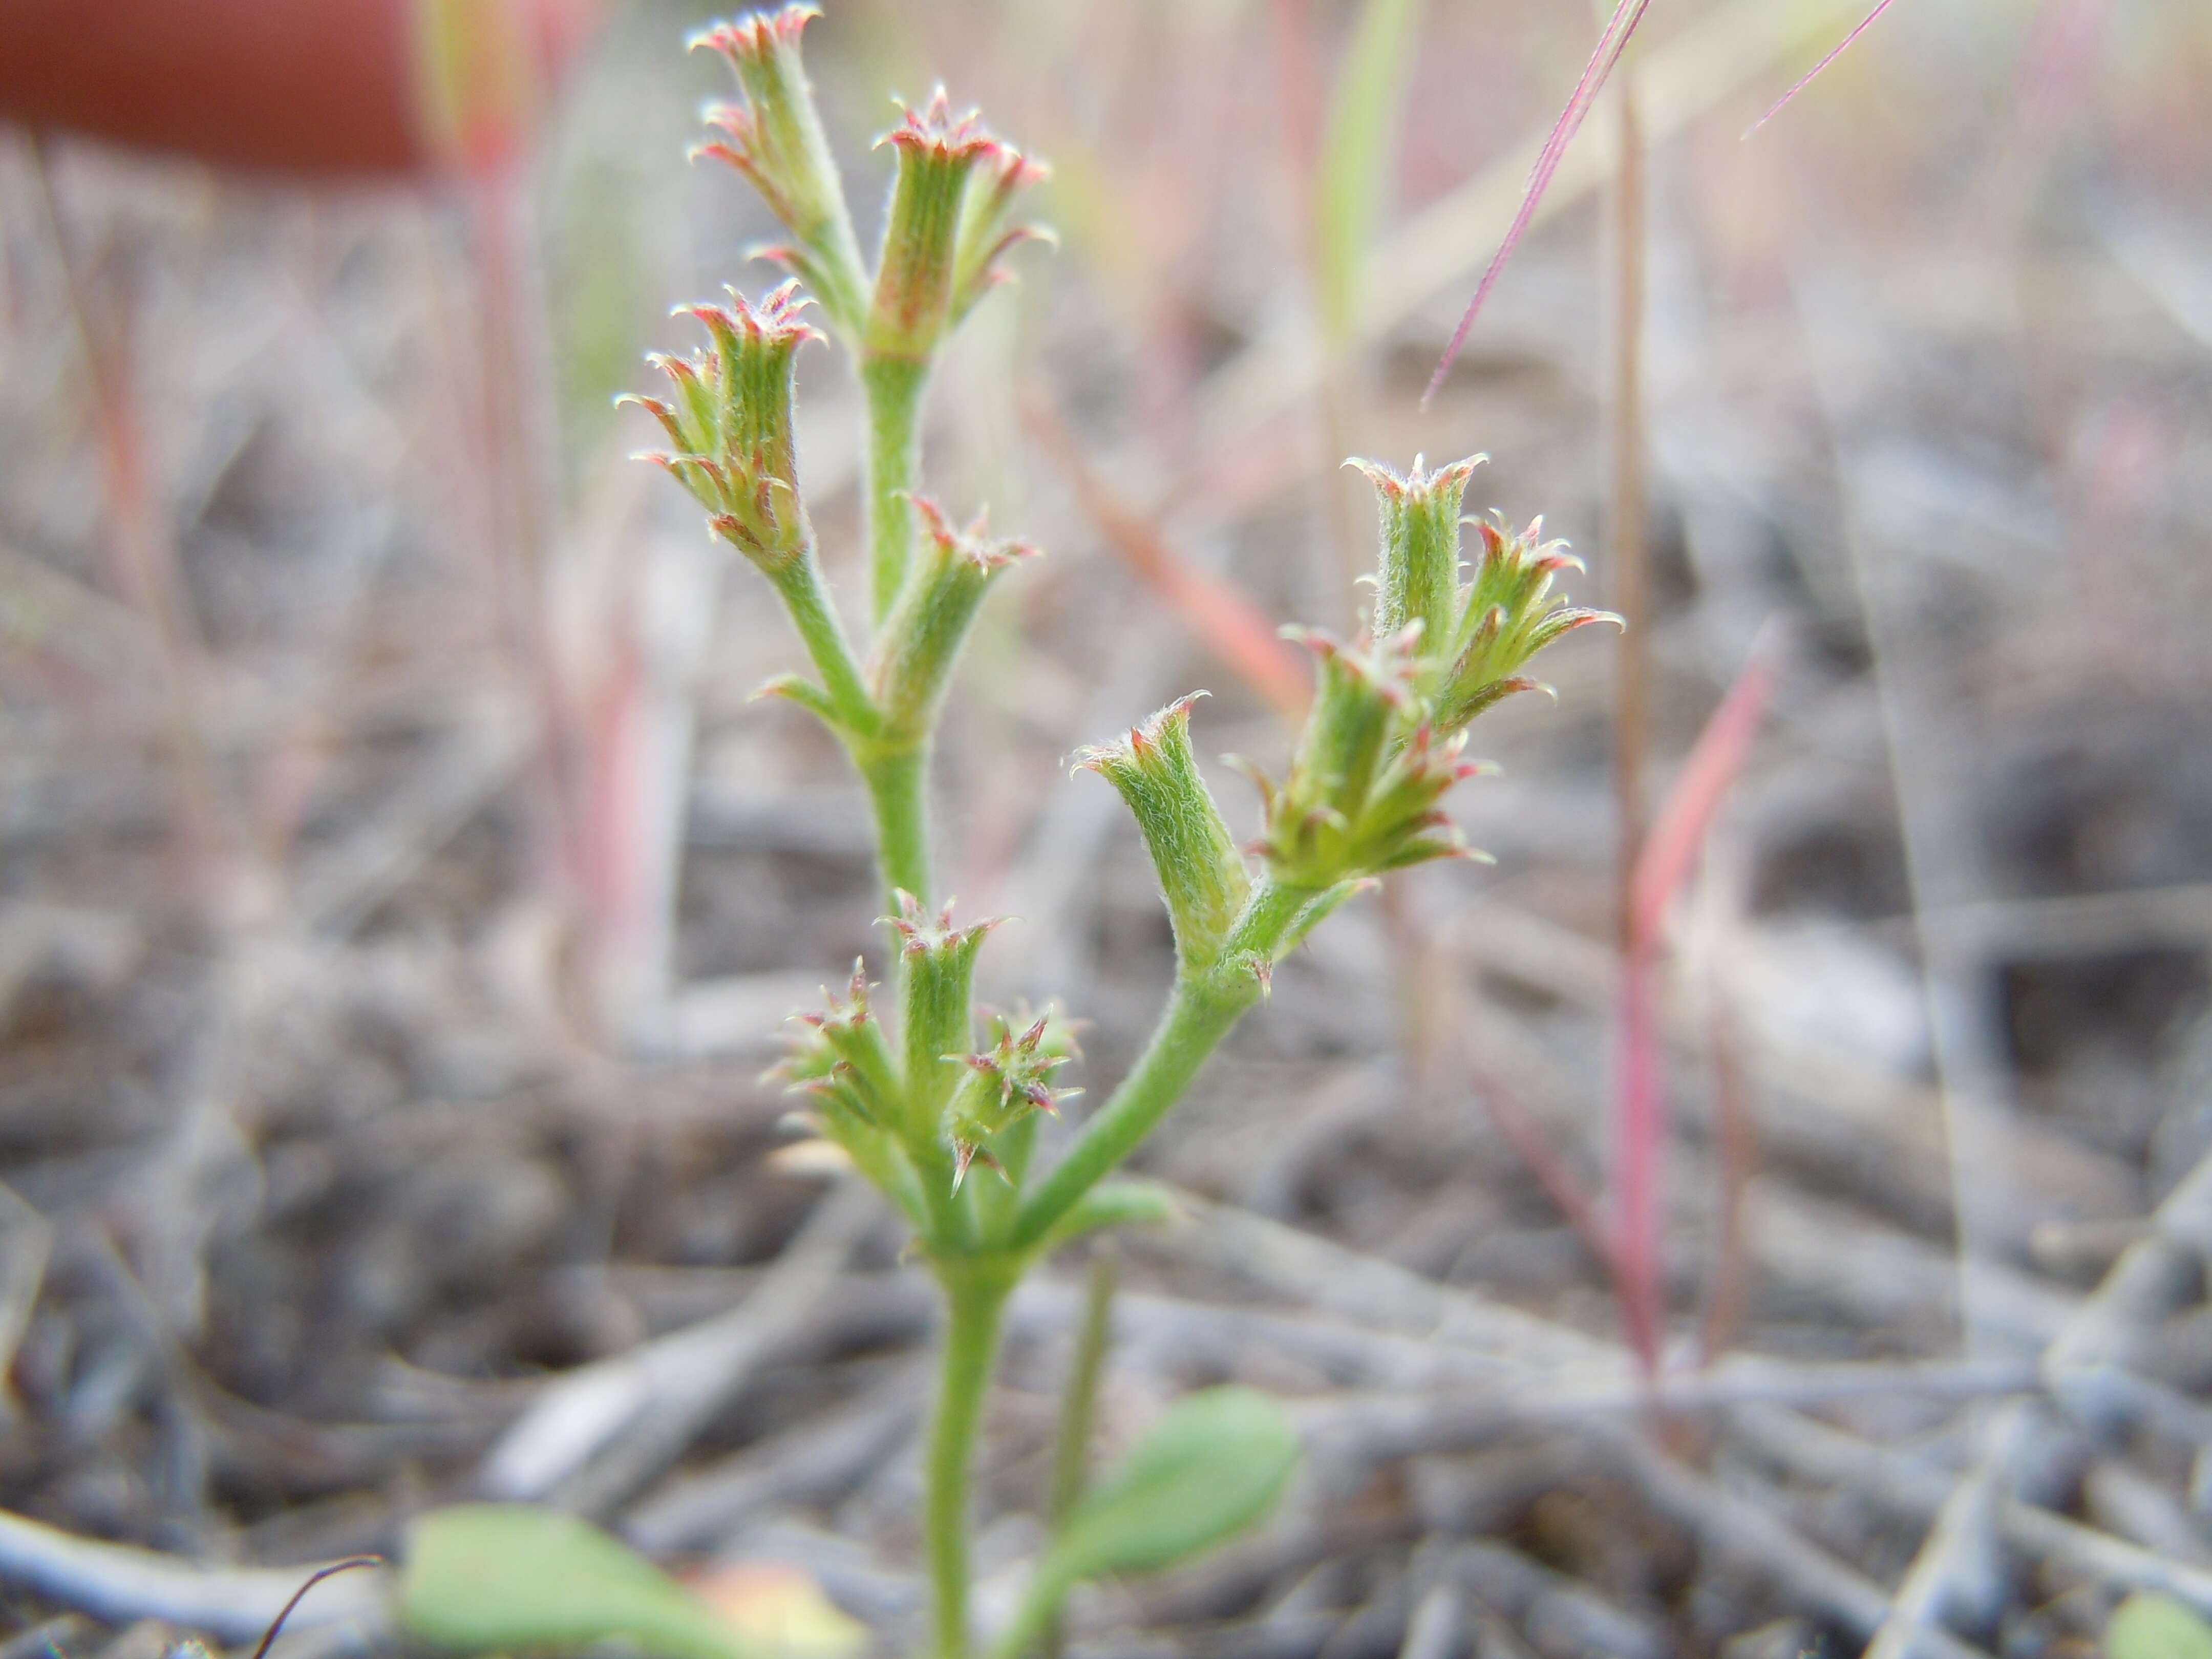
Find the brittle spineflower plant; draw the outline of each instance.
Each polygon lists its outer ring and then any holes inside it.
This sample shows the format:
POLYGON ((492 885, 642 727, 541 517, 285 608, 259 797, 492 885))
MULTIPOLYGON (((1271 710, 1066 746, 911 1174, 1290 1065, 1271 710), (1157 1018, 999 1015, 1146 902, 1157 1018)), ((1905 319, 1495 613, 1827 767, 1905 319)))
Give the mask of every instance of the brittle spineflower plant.
MULTIPOLYGON (((1354 640, 1291 629, 1316 657, 1316 694, 1284 777, 1260 781, 1263 833, 1241 850, 1200 775, 1186 697, 1075 760, 1121 793, 1146 842, 1174 927, 1177 967, 1160 1023, 1140 1060, 1048 1167, 1039 1169, 1039 1124, 1068 1094, 1055 1080, 1074 1047, 1057 1012, 978 1020, 970 987, 992 922, 960 923, 934 893, 925 802, 931 739, 952 665, 988 589, 1033 549, 988 538, 981 516, 964 529, 920 490, 920 415, 933 362, 951 331, 1004 273, 1004 255, 1037 230, 1018 221, 1019 198, 1046 171, 937 93, 885 136, 896 167, 881 248, 867 269, 800 60, 805 5, 708 27, 694 40, 730 61, 742 100, 708 112, 717 137, 696 152, 735 166, 782 221, 790 240, 765 252, 795 274, 762 299, 684 308, 708 335, 696 355, 655 359, 670 389, 637 401, 660 423, 671 447, 653 457, 707 508, 708 526, 760 570, 784 603, 814 670, 769 685, 818 717, 843 745, 872 799, 890 953, 887 994, 856 964, 845 995, 805 1019, 781 1074, 810 1097, 813 1124, 900 1208, 945 1297, 942 1368, 929 1437, 924 1521, 938 1659, 968 1656, 969 1468, 1007 1296, 1059 1243, 1107 1224, 1162 1212, 1146 1188, 1109 1180, 1182 1094, 1233 1024, 1266 996, 1273 967, 1334 909, 1390 870, 1468 853, 1440 804, 1453 784, 1480 769, 1464 757, 1468 721, 1500 699, 1536 685, 1522 671, 1544 646, 1601 614, 1566 605, 1551 585, 1574 562, 1539 532, 1460 515, 1473 460, 1402 474, 1362 462, 1381 501, 1382 545, 1370 627, 1354 640), (865 398, 870 629, 856 648, 828 591, 801 489, 791 423, 793 362, 801 346, 828 336, 852 354, 865 398), (1462 564, 1462 522, 1475 526, 1472 571, 1462 564)), ((1289 1475, 1296 1444, 1279 1411, 1249 1392, 1228 1389, 1187 1401, 1132 1458, 1062 1518, 1019 1608, 991 1650, 1012 1659, 1050 1630, 1068 1589, 1082 1578, 1160 1565, 1216 1541, 1263 1514, 1289 1475)))

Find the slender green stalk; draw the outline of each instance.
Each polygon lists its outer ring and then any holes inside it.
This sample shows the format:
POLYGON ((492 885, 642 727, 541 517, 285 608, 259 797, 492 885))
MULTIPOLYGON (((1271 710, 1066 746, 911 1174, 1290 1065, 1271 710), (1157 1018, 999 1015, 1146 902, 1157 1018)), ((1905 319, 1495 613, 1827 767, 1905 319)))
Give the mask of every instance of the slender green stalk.
POLYGON ((930 746, 925 738, 902 748, 884 750, 855 757, 871 796, 877 832, 878 867, 886 896, 886 915, 898 913, 897 891, 906 890, 926 906, 932 901, 931 864, 927 798, 930 746))
POLYGON ((933 1598, 936 1659, 964 1659, 969 1650, 969 1519, 971 1466, 977 1432, 995 1361, 1001 1310, 1016 1276, 1008 1265, 967 1259, 939 1264, 949 1316, 943 1342, 939 1386, 931 1429, 927 1466, 925 1530, 933 1598))
POLYGON ((1202 973, 1180 975, 1146 1051, 1102 1110, 1089 1121, 1074 1146, 1023 1206, 1010 1243, 1018 1250, 1033 1247, 1083 1194, 1127 1158, 1174 1106, 1230 1029, 1263 994, 1262 974, 1299 911, 1316 897, 1314 892, 1268 881, 1257 886, 1215 964, 1202 973))
MULTIPOLYGON (((1097 1400, 1110 1335, 1111 1306, 1118 1279, 1116 1259, 1110 1243, 1101 1243, 1092 1259, 1083 1320, 1062 1397, 1047 1515, 1055 1534, 1063 1528, 1080 1501, 1088 1483, 1097 1400)), ((1039 1640, 1044 1659, 1059 1659, 1064 1650, 1062 1626, 1056 1612, 1039 1640)))
POLYGON ((920 411, 929 368, 927 360, 872 354, 863 360, 861 376, 868 408, 866 483, 872 613, 878 623, 890 614, 904 578, 913 535, 912 510, 907 496, 917 485, 920 459, 920 411))
POLYGON ((1116 1261, 1109 1243, 1097 1247, 1088 1280, 1085 1315, 1062 1399, 1048 1511, 1048 1521, 1056 1529, 1063 1525, 1083 1495, 1089 1473, 1089 1455, 1097 1393, 1109 1340, 1111 1306, 1118 1279, 1116 1261))
POLYGON ((817 670, 838 720, 848 727, 866 731, 875 723, 874 708, 843 629, 828 594, 810 534, 799 556, 768 571, 817 670))

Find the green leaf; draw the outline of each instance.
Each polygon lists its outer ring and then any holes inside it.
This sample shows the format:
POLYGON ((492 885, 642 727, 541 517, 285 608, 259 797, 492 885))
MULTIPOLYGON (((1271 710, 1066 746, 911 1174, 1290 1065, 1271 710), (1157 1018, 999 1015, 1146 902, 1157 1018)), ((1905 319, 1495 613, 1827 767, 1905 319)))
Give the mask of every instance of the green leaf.
POLYGON ((572 1650, 618 1637, 670 1659, 745 1659, 746 1650, 712 1609, 629 1547, 582 1521, 559 1512, 525 1505, 468 1504, 433 1510, 409 1528, 405 1565, 398 1586, 398 1616, 404 1629, 429 1645, 455 1651, 572 1650))
POLYGON ((1297 1436, 1280 1407, 1267 1396, 1244 1387, 1222 1387, 1191 1395, 1170 1410, 1126 1462, 1079 1502, 1033 1575, 1017 1614, 991 1652, 992 1659, 1016 1659, 1037 1643, 1075 1583, 1103 1575, 1156 1571, 1196 1555, 1258 1522, 1274 1504, 1298 1462, 1297 1436))
POLYGON ((1110 1226, 1136 1224, 1160 1224, 1182 1219, 1182 1213, 1170 1190, 1148 1182, 1128 1180, 1105 1182, 1088 1192, 1073 1206, 1045 1235, 1038 1247, 1044 1255, 1085 1234, 1110 1226))
POLYGON ((1123 1463, 1085 1497, 1063 1527, 1042 1571, 1069 1583, 1105 1574, 1156 1571, 1203 1552, 1257 1522, 1273 1507, 1299 1460, 1298 1438, 1281 1407, 1268 1396, 1247 1388, 1224 1387, 1194 1394, 1175 1406, 1123 1463))
POLYGON ((2105 1646, 2110 1659, 2212 1659, 2212 1626, 2185 1604, 2171 1596, 2154 1592, 2134 1594, 2117 1609, 2108 1626, 2105 1646))

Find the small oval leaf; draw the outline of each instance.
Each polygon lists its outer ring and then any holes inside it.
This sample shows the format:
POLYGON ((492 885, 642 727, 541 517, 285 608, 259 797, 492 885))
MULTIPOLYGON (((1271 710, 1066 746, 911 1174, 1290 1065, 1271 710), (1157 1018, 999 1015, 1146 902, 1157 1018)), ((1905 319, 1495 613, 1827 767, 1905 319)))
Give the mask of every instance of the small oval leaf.
POLYGON ((1068 1584, 1104 1574, 1151 1571, 1167 1566, 1220 1543, 1262 1518, 1279 1498, 1299 1460, 1298 1437, 1279 1405, 1255 1389, 1225 1386, 1191 1395, 1171 1409, 1126 1461, 1077 1506, 1054 1545, 1040 1577, 1068 1584))
POLYGON ((2111 1659, 2212 1659, 2212 1626, 2186 1605, 2173 1597, 2154 1592, 2141 1592, 2130 1596, 2115 1611, 2106 1630, 2106 1650, 2111 1659))
POLYGON ((409 1529, 405 1565, 399 1580, 398 1611, 402 1626, 428 1645, 462 1651, 570 1650, 618 1637, 670 1659, 746 1659, 746 1650, 712 1609, 630 1548, 573 1516, 526 1505, 467 1504, 434 1510, 417 1519, 409 1529))

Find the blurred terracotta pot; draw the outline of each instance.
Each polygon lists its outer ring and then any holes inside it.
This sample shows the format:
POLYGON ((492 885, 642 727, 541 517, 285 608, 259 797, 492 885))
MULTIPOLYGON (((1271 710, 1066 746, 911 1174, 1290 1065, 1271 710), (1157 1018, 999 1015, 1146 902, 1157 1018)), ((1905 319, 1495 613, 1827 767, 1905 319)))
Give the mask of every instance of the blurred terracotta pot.
POLYGON ((519 143, 543 94, 585 36, 591 0, 0 0, 0 118, 198 155, 215 161, 309 173, 396 172, 443 161, 489 159, 519 143))

